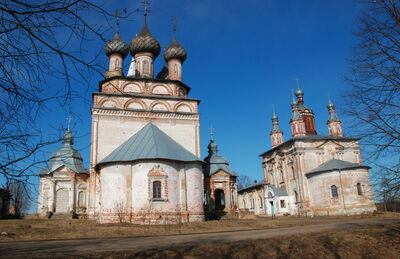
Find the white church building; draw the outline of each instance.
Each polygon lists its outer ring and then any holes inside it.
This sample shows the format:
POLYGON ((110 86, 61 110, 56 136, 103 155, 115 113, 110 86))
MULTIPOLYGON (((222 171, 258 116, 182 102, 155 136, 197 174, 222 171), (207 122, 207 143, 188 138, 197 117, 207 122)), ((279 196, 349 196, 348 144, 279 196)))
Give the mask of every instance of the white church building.
POLYGON ((191 88, 182 81, 183 64, 187 57, 186 50, 176 41, 175 32, 172 42, 162 53, 166 64, 155 77, 153 64, 161 51, 159 42, 149 32, 146 11, 143 29, 131 41, 129 46, 122 40, 118 32, 105 46, 105 53, 109 59, 109 65, 104 80, 100 81, 98 92, 93 93, 90 163, 89 169, 85 169, 81 155, 74 147, 74 139, 69 126, 62 140, 62 146, 51 155, 46 167, 41 170, 38 203, 38 213, 50 217, 55 214, 89 218, 102 223, 123 222, 142 224, 161 224, 200 221, 228 214, 237 215, 240 208, 260 214, 342 214, 350 212, 359 213, 375 209, 373 202, 367 167, 362 165, 357 139, 343 136, 340 122, 330 106, 329 136, 316 135, 313 112, 304 106, 302 92, 298 94, 298 101, 292 104, 292 138, 285 143, 275 115, 271 134, 273 147, 261 155, 264 172, 264 181, 237 191, 236 174, 229 166, 229 162, 219 154, 214 138, 210 140, 208 156, 201 160, 200 141, 199 100, 189 97, 191 88), (124 75, 123 62, 130 52, 131 63, 128 74, 124 75))

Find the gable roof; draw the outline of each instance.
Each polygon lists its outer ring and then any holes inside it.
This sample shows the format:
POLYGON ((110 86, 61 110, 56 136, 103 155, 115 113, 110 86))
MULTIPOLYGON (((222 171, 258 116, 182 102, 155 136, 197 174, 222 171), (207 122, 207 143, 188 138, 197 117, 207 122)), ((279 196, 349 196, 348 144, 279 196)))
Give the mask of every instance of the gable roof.
POLYGON ((322 164, 316 168, 307 173, 306 174, 306 175, 310 175, 318 173, 326 172, 336 170, 343 170, 359 168, 364 168, 369 169, 370 167, 342 160, 334 159, 332 159, 322 164))
POLYGON ((189 162, 196 161, 203 162, 203 161, 179 144, 169 136, 152 123, 149 123, 112 152, 96 165, 114 162, 123 162, 139 160, 154 159, 163 159, 177 161, 189 162))
POLYGON ((253 189, 257 189, 264 186, 267 186, 272 189, 273 192, 275 196, 287 196, 287 192, 285 188, 279 188, 274 185, 275 184, 268 183, 264 180, 258 182, 256 182, 253 184, 238 190, 239 194, 240 193, 253 190, 253 189))

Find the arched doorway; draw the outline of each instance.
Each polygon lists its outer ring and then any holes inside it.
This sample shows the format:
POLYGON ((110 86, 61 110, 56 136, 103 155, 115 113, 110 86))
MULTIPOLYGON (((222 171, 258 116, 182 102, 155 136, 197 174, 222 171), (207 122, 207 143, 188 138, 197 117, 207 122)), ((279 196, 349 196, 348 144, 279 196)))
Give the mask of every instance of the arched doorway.
POLYGON ((218 188, 215 192, 215 209, 218 210, 224 210, 225 208, 225 195, 223 190, 219 189, 218 188))
POLYGON ((68 212, 69 202, 69 193, 67 189, 58 189, 56 193, 56 208, 55 212, 60 213, 64 213, 68 212))

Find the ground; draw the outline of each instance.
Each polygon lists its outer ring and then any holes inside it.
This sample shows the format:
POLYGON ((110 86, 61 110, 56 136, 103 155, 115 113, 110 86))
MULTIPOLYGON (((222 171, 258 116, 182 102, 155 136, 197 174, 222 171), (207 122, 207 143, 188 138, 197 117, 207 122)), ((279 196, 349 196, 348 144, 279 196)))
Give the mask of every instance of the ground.
POLYGON ((67 253, 71 257, 83 256, 87 258, 192 258, 227 258, 301 257, 306 258, 400 258, 400 217, 397 213, 389 215, 317 218, 302 218, 284 217, 273 220, 268 218, 243 220, 215 221, 164 226, 133 226, 128 224, 122 225, 118 224, 100 225, 93 222, 81 221, 75 221, 29 220, 17 221, 10 220, 0 221, 0 231, 16 234, 6 237, 1 237, 3 241, 0 245, 0 256, 13 256, 30 257, 65 258, 67 253), (25 240, 73 238, 85 238, 89 239, 22 242, 6 242, 13 240, 25 240), (204 233, 202 234, 177 234, 184 233, 204 233), (94 236, 98 238, 89 238, 94 236))

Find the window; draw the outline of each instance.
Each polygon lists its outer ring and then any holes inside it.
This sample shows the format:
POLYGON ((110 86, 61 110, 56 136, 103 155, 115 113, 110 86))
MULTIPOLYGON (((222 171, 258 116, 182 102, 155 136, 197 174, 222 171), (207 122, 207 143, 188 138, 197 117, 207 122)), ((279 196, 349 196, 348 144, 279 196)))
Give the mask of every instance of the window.
POLYGON ((281 183, 284 183, 284 173, 282 169, 280 171, 281 179, 281 183))
POLYGON ((161 197, 161 181, 154 181, 153 184, 153 199, 161 199, 162 195, 161 197))
POLYGON ((144 74, 150 74, 150 67, 149 62, 148 60, 144 60, 143 65, 143 70, 144 74))
POLYGON ((78 207, 87 207, 85 206, 86 202, 86 197, 85 192, 81 191, 78 194, 78 207))
POLYGON ((260 204, 260 208, 263 208, 263 202, 262 197, 259 197, 260 204))
POLYGON ((332 198, 337 199, 338 197, 338 193, 336 185, 332 185, 331 188, 331 190, 332 198))
POLYGON ((360 183, 357 183, 357 189, 358 195, 362 196, 363 194, 362 187, 360 183))
POLYGON ((285 200, 280 200, 280 206, 281 208, 285 208, 285 200))
POLYGON ((246 208, 246 200, 243 200, 243 207, 246 208))
POLYGON ((254 199, 252 197, 251 202, 251 209, 254 209, 255 205, 254 207, 254 199))
POLYGON ((294 191, 295 201, 297 204, 298 202, 298 196, 297 191, 294 191))

